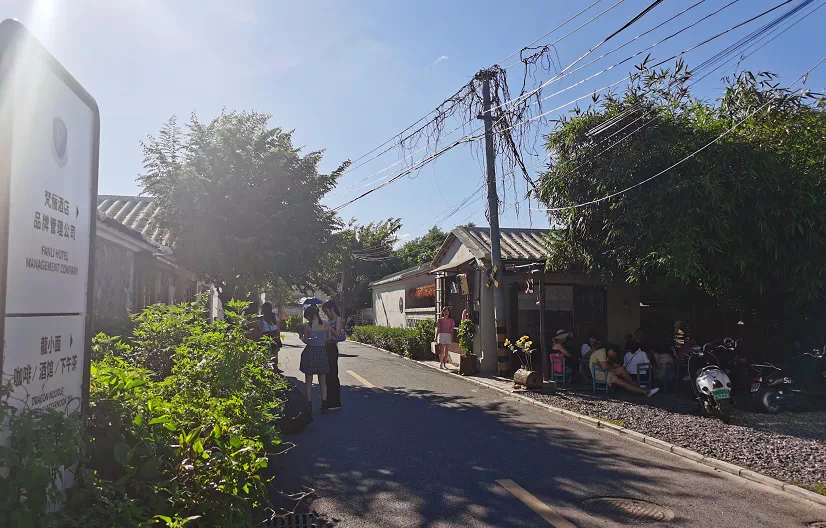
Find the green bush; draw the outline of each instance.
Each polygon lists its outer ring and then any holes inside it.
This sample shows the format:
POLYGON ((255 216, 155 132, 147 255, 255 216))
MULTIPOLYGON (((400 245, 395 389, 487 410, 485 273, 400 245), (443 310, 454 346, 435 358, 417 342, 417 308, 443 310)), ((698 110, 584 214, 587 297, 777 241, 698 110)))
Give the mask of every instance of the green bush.
POLYGON ((89 455, 65 509, 68 526, 81 527, 141 526, 153 523, 170 526, 251 526, 261 521, 255 517, 268 502, 266 482, 262 474, 267 465, 268 455, 280 441, 272 424, 280 407, 279 394, 287 382, 268 368, 269 345, 245 339, 242 310, 226 310, 227 320, 208 323, 199 307, 194 303, 173 307, 151 306, 138 316, 133 342, 126 343, 102 336, 94 338, 98 356, 104 356, 92 366, 88 431, 89 455), (145 368, 154 364, 164 369, 165 376, 145 368))
POLYGON ((303 317, 298 314, 292 314, 287 317, 286 322, 286 327, 287 331, 292 332, 300 332, 303 327, 303 317))
POLYGON ((432 351, 431 347, 435 334, 435 318, 428 318, 417 322, 414 328, 419 342, 422 348, 423 357, 420 359, 433 359, 435 356, 432 351))
POLYGON ((353 331, 352 340, 372 345, 385 350, 416 360, 422 360, 430 357, 430 342, 432 342, 432 329, 429 336, 423 333, 427 325, 422 325, 424 329, 408 329, 377 326, 356 326, 353 331), (422 343, 425 338, 427 343, 422 343))
POLYGON ((282 404, 278 397, 287 386, 285 379, 269 369, 269 343, 246 340, 242 304, 229 305, 224 321, 207 322, 200 302, 173 306, 152 305, 135 318, 134 338, 128 341, 100 334, 93 339, 89 408, 85 432, 76 416, 68 417, 58 411, 17 409, 10 404, 11 386, 0 387, 0 434, 11 429, 11 439, 0 448, 0 465, 9 471, 0 475, 0 528, 61 526, 95 528, 162 526, 227 527, 260 525, 268 502, 267 483, 263 474, 270 456, 280 441, 273 424, 282 404), (47 506, 65 499, 53 483, 65 468, 77 464, 75 485, 68 490, 62 513, 47 514, 47 506))
POLYGON ((457 330, 458 343, 465 355, 473 352, 473 343, 475 331, 474 323, 468 319, 461 322, 457 330))
POLYGON ((47 505, 59 503, 64 496, 53 484, 63 477, 63 468, 71 467, 80 458, 84 445, 79 416, 66 417, 62 410, 42 409, 32 409, 25 403, 19 408, 11 403, 13 387, 10 383, 0 387, 0 435, 10 433, 11 437, 0 446, 0 498, 0 527, 37 528, 55 526, 55 517, 47 513, 47 505))

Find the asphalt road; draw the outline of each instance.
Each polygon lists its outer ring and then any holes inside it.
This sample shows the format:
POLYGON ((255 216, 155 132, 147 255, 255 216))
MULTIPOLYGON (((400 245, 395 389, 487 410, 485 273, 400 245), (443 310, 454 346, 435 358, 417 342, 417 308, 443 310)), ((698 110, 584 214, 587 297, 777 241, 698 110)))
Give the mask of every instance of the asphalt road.
MULTIPOLYGON (((618 497, 645 500, 672 510, 674 519, 650 526, 758 528, 763 527, 801 527, 812 521, 826 520, 826 509, 666 453, 646 448, 464 380, 356 343, 340 344, 343 410, 319 415, 320 395, 314 386, 314 422, 302 432, 285 438, 297 445, 277 461, 275 488, 291 494, 304 486, 316 490, 312 509, 338 521, 340 527, 542 527, 571 528, 637 526, 639 521, 620 521, 611 514, 595 512, 585 500, 600 497, 618 497)), ((289 334, 279 358, 287 376, 304 381, 299 369, 300 342, 289 334)))

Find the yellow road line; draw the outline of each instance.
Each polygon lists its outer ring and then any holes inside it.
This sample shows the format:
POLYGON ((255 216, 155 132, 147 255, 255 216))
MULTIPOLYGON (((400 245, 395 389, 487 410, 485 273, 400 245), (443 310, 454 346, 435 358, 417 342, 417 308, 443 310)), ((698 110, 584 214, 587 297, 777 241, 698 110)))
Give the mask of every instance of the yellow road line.
POLYGON ((550 524, 556 528, 575 528, 577 527, 558 514, 547 505, 529 492, 511 480, 504 479, 495 481, 500 485, 544 519, 550 524))
POLYGON ((375 388, 375 386, 364 378, 359 375, 353 371, 351 370, 347 370, 346 372, 351 376, 368 388, 375 388))

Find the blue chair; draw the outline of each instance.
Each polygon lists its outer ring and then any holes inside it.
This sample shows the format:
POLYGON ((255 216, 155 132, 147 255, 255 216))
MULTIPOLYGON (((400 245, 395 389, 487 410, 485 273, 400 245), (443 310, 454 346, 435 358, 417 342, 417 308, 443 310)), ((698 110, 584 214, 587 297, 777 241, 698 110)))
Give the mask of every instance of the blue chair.
POLYGON ((637 365, 637 373, 636 375, 637 381, 641 388, 648 389, 653 388, 653 376, 652 367, 650 363, 641 363, 637 365))
POLYGON ((563 386, 566 383, 570 383, 571 376, 569 372, 566 367, 566 357, 559 357, 551 356, 552 361, 551 368, 553 376, 553 381, 563 386), (557 367, 561 365, 561 372, 557 372, 557 367))
POLYGON ((593 394, 597 394, 598 391, 604 391, 607 397, 610 387, 607 381, 608 377, 608 373, 598 365, 594 364, 592 368, 592 380, 593 394))

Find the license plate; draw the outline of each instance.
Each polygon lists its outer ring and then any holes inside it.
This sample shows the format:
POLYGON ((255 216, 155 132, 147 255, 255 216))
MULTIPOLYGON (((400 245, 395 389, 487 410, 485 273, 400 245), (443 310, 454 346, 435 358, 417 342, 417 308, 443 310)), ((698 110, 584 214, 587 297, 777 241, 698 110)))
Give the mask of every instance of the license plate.
POLYGON ((713 396, 716 402, 717 401, 722 400, 731 398, 730 397, 730 393, 728 389, 719 389, 713 391, 713 396))

